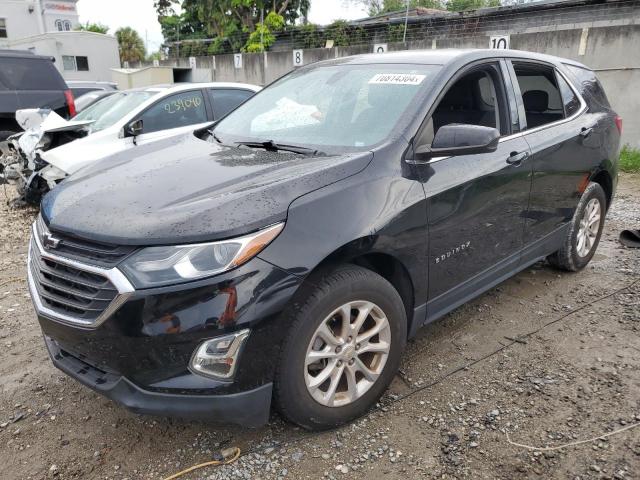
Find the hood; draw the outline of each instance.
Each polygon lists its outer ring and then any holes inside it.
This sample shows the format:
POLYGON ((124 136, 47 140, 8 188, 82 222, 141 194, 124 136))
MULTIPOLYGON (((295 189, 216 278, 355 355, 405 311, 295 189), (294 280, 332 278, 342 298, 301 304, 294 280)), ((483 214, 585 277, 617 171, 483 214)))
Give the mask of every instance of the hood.
POLYGON ((225 147, 198 139, 192 133, 181 137, 166 139, 136 148, 134 152, 123 152, 90 165, 63 182, 42 199, 42 214, 50 229, 95 241, 123 245, 155 245, 189 243, 234 237, 286 219, 288 205, 297 197, 362 171, 374 156, 371 152, 336 156, 308 156, 282 152, 270 152, 260 149, 242 149, 225 147))
POLYGON ((114 153, 113 146, 117 140, 109 128, 101 131, 89 134, 41 153, 41 158, 47 163, 54 166, 68 175, 71 175, 87 165, 107 156, 114 153))

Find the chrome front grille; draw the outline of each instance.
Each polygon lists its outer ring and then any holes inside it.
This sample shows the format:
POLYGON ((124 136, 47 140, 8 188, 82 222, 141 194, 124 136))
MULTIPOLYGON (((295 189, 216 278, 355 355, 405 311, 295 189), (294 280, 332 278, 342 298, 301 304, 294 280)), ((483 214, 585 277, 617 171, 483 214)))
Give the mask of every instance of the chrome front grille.
POLYGON ((29 249, 28 267, 29 285, 31 295, 38 312, 61 322, 88 327, 94 327, 98 325, 119 308, 133 291, 133 288, 124 275, 114 267, 109 269, 83 263, 57 254, 57 238, 46 231, 49 236, 48 242, 49 248, 43 246, 41 227, 36 222, 32 230, 32 237, 29 249))
POLYGON ((84 321, 94 322, 99 316, 117 296, 118 292, 115 287, 106 277, 85 271, 36 254, 32 256, 30 268, 38 295, 44 304, 53 310, 65 314, 74 316, 84 321))

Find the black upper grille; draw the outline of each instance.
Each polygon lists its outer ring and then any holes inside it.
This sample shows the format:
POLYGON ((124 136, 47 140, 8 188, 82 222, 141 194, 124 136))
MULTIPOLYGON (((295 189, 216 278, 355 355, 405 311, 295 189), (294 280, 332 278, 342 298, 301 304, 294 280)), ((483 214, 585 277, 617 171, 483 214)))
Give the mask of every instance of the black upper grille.
MULTIPOLYGON (((117 264, 135 250, 136 246, 120 246, 88 241, 67 235, 61 234, 56 232, 55 236, 60 242, 55 250, 55 254, 61 256, 80 261, 84 261, 96 266, 111 267, 117 264)), ((49 231, 41 217, 39 215, 36 226, 39 235, 49 231)))
POLYGON ((34 285, 38 296, 43 305, 57 313, 70 316, 86 322, 91 322, 97 319, 114 299, 118 293, 113 284, 104 276, 79 269, 40 255, 36 242, 32 239, 31 260, 30 267, 34 285))

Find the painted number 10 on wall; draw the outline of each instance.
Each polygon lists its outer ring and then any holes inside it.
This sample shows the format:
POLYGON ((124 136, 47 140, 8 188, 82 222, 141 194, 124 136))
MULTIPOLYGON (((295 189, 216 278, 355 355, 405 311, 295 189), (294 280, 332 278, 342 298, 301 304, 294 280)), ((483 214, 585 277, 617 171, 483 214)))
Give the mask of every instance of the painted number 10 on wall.
POLYGON ((489 49, 510 49, 510 38, 507 34, 503 36, 491 36, 490 40, 489 49))

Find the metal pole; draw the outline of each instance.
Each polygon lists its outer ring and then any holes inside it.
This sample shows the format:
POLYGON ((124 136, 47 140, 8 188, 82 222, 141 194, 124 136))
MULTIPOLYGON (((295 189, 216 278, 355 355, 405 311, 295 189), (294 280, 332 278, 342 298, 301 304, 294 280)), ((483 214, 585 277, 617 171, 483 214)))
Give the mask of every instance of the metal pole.
POLYGON ((260 41, 263 52, 264 50, 263 38, 264 26, 264 8, 262 8, 261 11, 261 26, 262 26, 260 34, 260 41))
POLYGON ((408 21, 409 9, 409 0, 406 0, 406 11, 404 28, 403 41, 403 43, 406 43, 406 37, 408 21))
POLYGON ((177 45, 177 59, 179 60, 180 45, 179 34, 179 22, 176 28, 177 32, 177 42, 176 47, 177 45))

